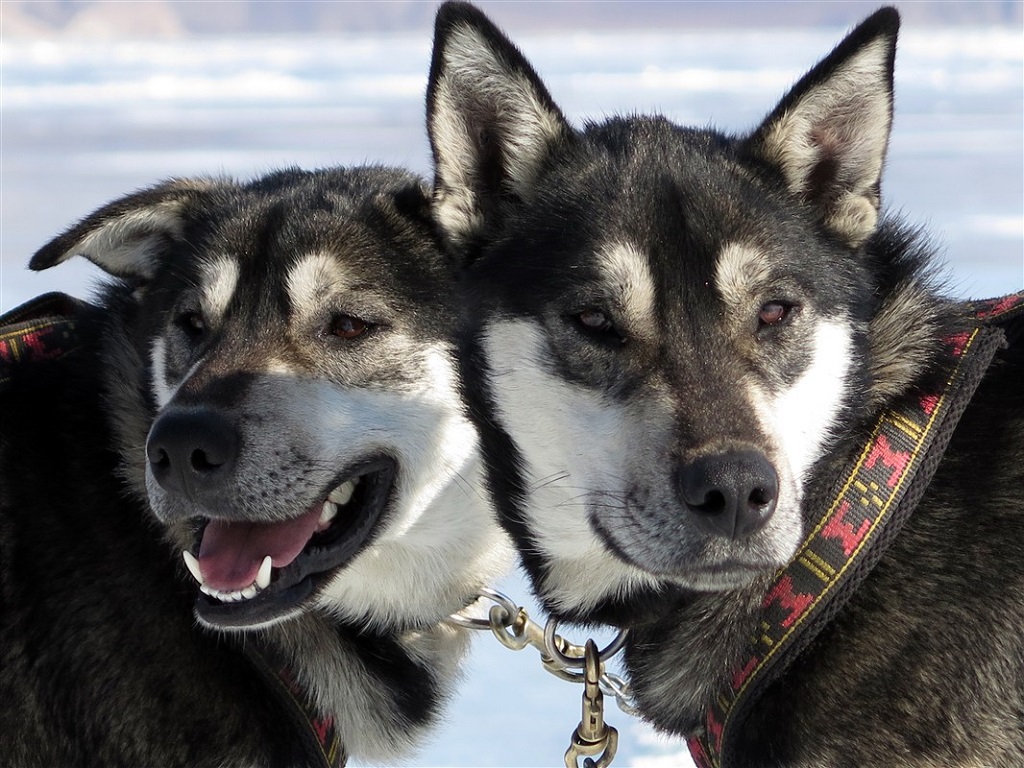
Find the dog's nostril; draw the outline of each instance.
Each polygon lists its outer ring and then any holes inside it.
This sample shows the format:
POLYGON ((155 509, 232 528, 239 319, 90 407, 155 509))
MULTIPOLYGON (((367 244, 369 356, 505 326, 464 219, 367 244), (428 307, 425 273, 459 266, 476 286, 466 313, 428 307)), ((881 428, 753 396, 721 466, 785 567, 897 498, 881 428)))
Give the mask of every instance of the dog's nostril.
POLYGON ((156 448, 149 451, 149 461, 154 468, 166 468, 170 466, 170 459, 166 451, 161 448, 156 448))
POLYGON ((692 510, 707 514, 719 514, 725 510, 726 506, 726 500, 724 494, 716 490, 711 490, 705 496, 703 501, 697 504, 690 505, 692 510))
POLYGON ((190 464, 193 469, 198 472, 208 472, 217 470, 224 462, 211 459, 209 454, 202 450, 198 449, 193 451, 190 457, 190 464))

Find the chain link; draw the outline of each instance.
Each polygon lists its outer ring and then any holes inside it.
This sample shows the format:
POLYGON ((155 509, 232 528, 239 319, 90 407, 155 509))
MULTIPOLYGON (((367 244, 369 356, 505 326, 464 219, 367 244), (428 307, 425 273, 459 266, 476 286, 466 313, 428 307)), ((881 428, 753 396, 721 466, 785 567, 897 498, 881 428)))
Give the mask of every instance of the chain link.
POLYGON ((584 684, 583 715, 580 725, 574 732, 564 760, 567 768, 576 768, 579 757, 584 756, 584 768, 608 768, 617 749, 617 730, 604 724, 602 696, 614 697, 620 710, 630 716, 637 713, 628 682, 618 675, 605 670, 605 662, 621 651, 627 636, 627 630, 621 630, 605 648, 598 651, 594 640, 587 640, 585 646, 575 645, 556 633, 558 621, 550 617, 543 628, 530 618, 528 612, 503 593, 486 588, 480 590, 476 604, 485 599, 492 602, 485 618, 472 615, 473 605, 447 618, 449 622, 461 627, 478 630, 489 629, 501 644, 512 650, 521 650, 531 645, 540 655, 543 667, 550 673, 563 680, 584 684), (592 757, 600 754, 596 762, 592 757))

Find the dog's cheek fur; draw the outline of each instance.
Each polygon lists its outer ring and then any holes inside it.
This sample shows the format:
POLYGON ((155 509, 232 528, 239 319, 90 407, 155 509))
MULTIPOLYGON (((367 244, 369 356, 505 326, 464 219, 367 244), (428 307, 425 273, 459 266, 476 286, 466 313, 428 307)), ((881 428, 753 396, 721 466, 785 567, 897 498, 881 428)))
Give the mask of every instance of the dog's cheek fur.
POLYGON ((331 414, 340 423, 324 431, 324 435, 366 434, 366 444, 325 444, 315 448, 318 455, 343 457, 347 452, 397 451, 399 471, 396 483, 394 507, 373 543, 327 586, 319 599, 321 607, 349 621, 366 622, 373 627, 400 627, 428 620, 433 616, 456 611, 472 598, 479 583, 499 578, 512 556, 505 538, 496 536, 491 510, 478 490, 483 484, 477 435, 463 413, 461 401, 451 396, 457 391, 452 353, 446 344, 420 350, 407 364, 422 365, 418 388, 393 397, 378 393, 351 407, 335 401, 339 396, 327 386, 310 395, 309 402, 322 404, 314 412, 331 414), (355 426, 367 418, 367 429, 355 426))
POLYGON ((808 364, 793 383, 774 391, 753 387, 753 411, 775 447, 773 460, 780 473, 780 484, 785 490, 779 501, 780 506, 796 509, 802 500, 802 488, 813 465, 826 447, 832 443, 850 386, 849 371, 853 364, 852 334, 847 323, 822 319, 813 322, 808 353, 808 364))
POLYGON ((927 383, 939 350, 939 339, 952 331, 950 307, 947 301, 941 299, 944 277, 942 269, 932 258, 935 249, 920 230, 914 229, 897 219, 891 218, 884 221, 865 248, 865 259, 879 288, 880 300, 872 309, 867 336, 868 397, 863 407, 869 414, 916 386, 927 383))
POLYGON ((537 587, 547 606, 561 615, 577 615, 607 600, 618 600, 639 589, 654 586, 656 580, 610 554, 587 520, 591 506, 610 516, 622 501, 625 472, 622 443, 622 423, 601 396, 580 386, 568 384, 552 371, 541 328, 525 319, 492 322, 482 334, 482 346, 490 361, 489 383, 495 407, 494 418, 506 433, 514 436, 517 451, 522 457, 522 515, 546 567, 537 587))

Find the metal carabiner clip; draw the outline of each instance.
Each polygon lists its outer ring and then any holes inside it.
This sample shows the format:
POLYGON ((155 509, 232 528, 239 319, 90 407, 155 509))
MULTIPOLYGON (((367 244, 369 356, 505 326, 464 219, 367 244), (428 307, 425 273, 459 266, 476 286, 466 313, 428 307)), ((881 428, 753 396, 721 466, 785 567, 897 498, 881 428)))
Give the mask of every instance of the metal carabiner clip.
POLYGON ((603 694, 600 687, 600 680, 603 665, 595 642, 590 638, 586 643, 584 651, 584 692, 582 698, 582 715, 580 723, 572 735, 570 745, 565 754, 565 768, 579 768, 578 760, 581 756, 587 758, 584 762, 584 768, 606 768, 610 766, 617 750, 617 730, 604 722, 603 703, 603 694), (599 754, 598 760, 589 759, 599 754))

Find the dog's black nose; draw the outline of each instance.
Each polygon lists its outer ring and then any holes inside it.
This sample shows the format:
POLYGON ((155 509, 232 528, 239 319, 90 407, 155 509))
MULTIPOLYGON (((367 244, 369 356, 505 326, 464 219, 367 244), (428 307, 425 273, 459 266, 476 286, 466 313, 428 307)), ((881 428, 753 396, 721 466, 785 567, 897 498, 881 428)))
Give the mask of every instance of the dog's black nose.
POLYGON ((732 451, 702 456, 682 466, 678 471, 678 491, 682 501, 700 527, 712 534, 735 540, 746 538, 762 528, 774 512, 778 494, 778 478, 774 468, 762 453, 751 451, 732 451))
POLYGON ((169 410, 158 417, 151 428, 147 443, 147 455, 154 478, 165 490, 194 499, 221 492, 233 479, 240 441, 238 431, 228 419, 216 411, 208 409, 169 410))

